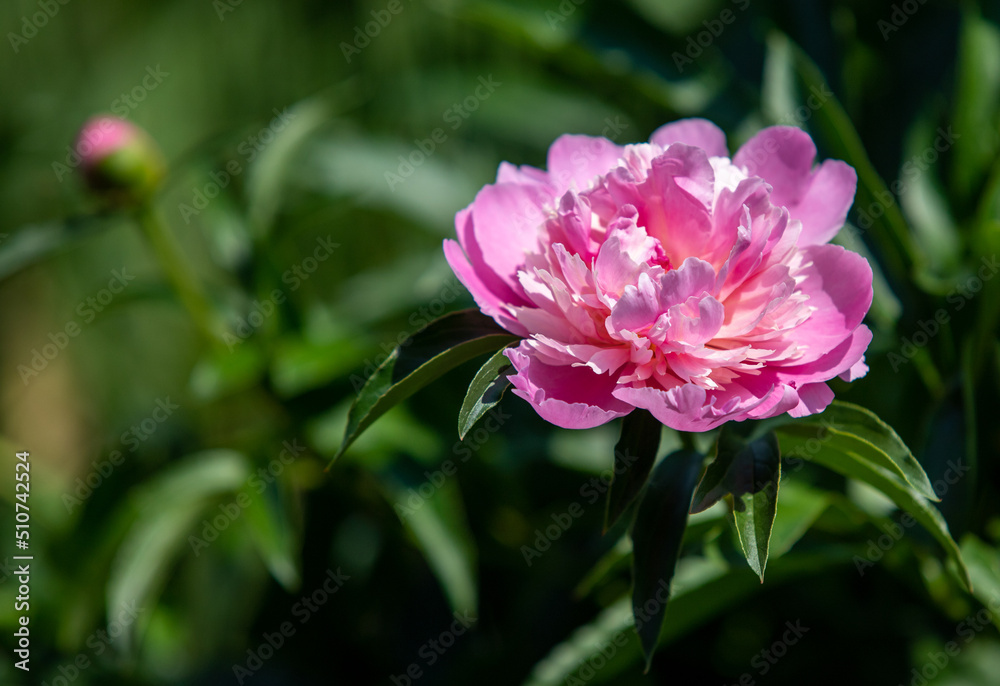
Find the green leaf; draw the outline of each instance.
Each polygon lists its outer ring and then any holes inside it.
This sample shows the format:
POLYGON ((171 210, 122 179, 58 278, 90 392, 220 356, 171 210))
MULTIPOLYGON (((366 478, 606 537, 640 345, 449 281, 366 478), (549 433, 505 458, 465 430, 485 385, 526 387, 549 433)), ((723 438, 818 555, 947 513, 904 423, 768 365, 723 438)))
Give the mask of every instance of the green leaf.
POLYGON ((453 610, 460 612, 475 612, 478 601, 476 574, 477 553, 474 538, 470 530, 458 487, 454 479, 450 479, 436 487, 432 495, 418 503, 412 503, 411 494, 423 485, 398 473, 384 477, 391 495, 397 504, 395 510, 439 582, 453 610))
POLYGON ((1000 33, 994 24, 980 16, 978 10, 970 9, 964 12, 959 46, 958 87, 955 94, 953 119, 956 134, 951 169, 952 184, 959 202, 966 202, 974 197, 996 157, 997 149, 997 108, 1000 101, 1000 33))
POLYGON ((664 621, 671 580, 674 576, 692 497, 704 457, 695 451, 679 450, 667 456, 654 469, 644 496, 639 506, 633 531, 633 610, 636 628, 646 659, 646 671, 648 671, 664 621))
POLYGON ((0 282, 37 262, 68 248, 76 242, 112 226, 112 219, 99 216, 78 216, 59 221, 23 226, 11 235, 3 234, 0 240, 0 282))
POLYGON ((734 492, 734 517, 741 547, 749 565, 763 581, 768 555, 769 541, 776 511, 781 469, 780 451, 774 432, 769 432, 765 437, 748 443, 744 452, 749 454, 748 465, 749 489, 734 492))
MULTIPOLYGON (((243 485, 251 474, 249 462, 241 454, 231 451, 219 450, 195 454, 176 464, 139 490, 123 515, 133 522, 116 555, 107 579, 107 617, 116 617, 126 608, 136 606, 152 610, 177 558, 186 550, 191 553, 186 536, 195 535, 193 528, 202 517, 206 507, 219 495, 233 492, 243 485)), ((141 617, 141 621, 121 639, 126 649, 151 616, 150 612, 141 617)))
POLYGON ((259 497, 259 504, 245 510, 250 538, 260 554, 271 575, 289 592, 297 590, 301 582, 301 574, 299 561, 300 535, 289 511, 289 503, 279 480, 269 485, 259 497))
POLYGON ((739 435, 738 430, 728 423, 721 430, 718 440, 715 460, 710 464, 695 493, 691 513, 697 513, 706 510, 727 495, 733 495, 733 514, 741 547, 749 564, 762 580, 767 560, 770 535, 775 518, 778 488, 780 477, 780 450, 774 433, 770 432, 754 439, 746 439, 739 435))
POLYGON ((513 368, 505 353, 507 346, 494 354, 477 372, 469 386, 459 414, 458 431, 460 440, 464 440, 465 435, 471 430, 478 420, 499 403, 505 390, 510 384, 508 377, 513 368))
POLYGON ((951 536, 946 523, 940 512, 896 473, 876 463, 845 444, 823 439, 813 428, 799 423, 776 428, 782 452, 786 454, 793 453, 822 465, 845 476, 867 483, 883 493, 901 508, 912 516, 941 544, 949 558, 953 560, 965 585, 971 587, 970 577, 959 548, 951 536))
MULTIPOLYGON (((922 467, 896 432, 871 411, 863 407, 842 401, 835 401, 821 414, 790 421, 790 425, 807 426, 818 441, 829 442, 845 450, 852 450, 900 477, 927 499, 940 501, 922 467)), ((815 442, 804 448, 816 447, 815 442)))
POLYGON ((662 425, 648 410, 636 409, 623 419, 620 437, 615 447, 612 479, 607 496, 604 527, 605 532, 616 522, 643 488, 655 462, 661 439, 662 425))
MULTIPOLYGON (((967 561, 973 585, 973 595, 985 606, 993 610, 995 604, 1000 597, 1000 552, 971 533, 962 538, 961 547, 963 558, 967 561)), ((1000 613, 992 612, 991 617, 994 624, 1000 629, 1000 613)))
MULTIPOLYGON (((539 661, 523 686, 557 686, 585 681, 590 686, 624 683, 620 674, 641 659, 641 650, 636 635, 624 629, 628 626, 628 604, 626 597, 604 609, 592 622, 574 631, 567 639, 553 648, 546 657, 539 661), (599 654, 603 656, 599 669, 591 659, 599 654)), ((660 638, 660 647, 689 634, 693 630, 761 591, 762 585, 742 570, 729 567, 724 561, 697 557, 686 557, 678 562, 675 580, 675 592, 671 598, 672 610, 660 638)), ((828 546, 806 554, 789 555, 773 562, 769 577, 769 586, 816 574, 849 560, 859 550, 840 546, 828 546)))
POLYGON ((517 339, 477 310, 469 309, 444 315, 414 334, 391 353, 389 357, 366 382, 350 409, 343 441, 333 460, 337 459, 365 429, 388 410, 449 371, 475 357, 495 350, 517 339))

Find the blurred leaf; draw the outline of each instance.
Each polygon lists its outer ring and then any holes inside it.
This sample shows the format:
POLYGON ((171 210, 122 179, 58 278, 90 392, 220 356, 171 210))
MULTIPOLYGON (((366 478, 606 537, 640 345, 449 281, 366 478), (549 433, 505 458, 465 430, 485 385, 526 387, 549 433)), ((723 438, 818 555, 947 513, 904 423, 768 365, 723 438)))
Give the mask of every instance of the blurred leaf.
POLYGON ((636 627, 646 659, 646 670, 650 666, 662 627, 670 591, 670 582, 674 575, 694 490, 702 466, 703 456, 693 451, 679 450, 665 457, 654 470, 638 510, 632 534, 633 544, 633 593, 632 604, 636 627))
MULTIPOLYGON (((124 611, 137 608, 142 612, 151 612, 176 558, 181 555, 188 543, 186 538, 210 502, 220 494, 233 492, 245 482, 249 474, 249 462, 240 454, 226 449, 195 454, 159 474, 139 491, 123 516, 135 520, 118 551, 107 580, 107 613, 109 618, 116 618, 124 611)), ((133 624, 133 633, 150 618, 146 615, 133 624)), ((131 635, 121 637, 127 651, 131 643, 131 635)))
POLYGON ((623 418, 620 437, 614 451, 612 478, 607 497, 604 524, 605 533, 615 523, 641 491, 654 465, 659 448, 663 426, 648 410, 636 409, 623 418))
POLYGON ((787 553, 802 537, 835 500, 831 493, 811 487, 796 479, 785 477, 781 483, 781 507, 777 509, 771 532, 769 550, 769 558, 773 560, 787 553))
POLYGON ((870 459, 871 453, 861 454, 848 445, 829 439, 824 442, 823 435, 814 428, 803 425, 795 424, 780 427, 776 429, 783 454, 794 453, 798 456, 811 460, 843 475, 866 483, 878 489, 905 511, 909 513, 941 544, 947 555, 955 564, 963 583, 970 585, 969 574, 958 548, 950 534, 947 525, 939 511, 896 473, 870 459))
POLYGON ((482 354, 493 351, 517 339, 477 310, 471 309, 448 314, 432 322, 416 333, 395 350, 368 380, 350 409, 343 441, 333 460, 340 456, 361 433, 386 411, 457 366, 482 354))
MULTIPOLYGON (((829 148, 833 157, 844 160, 856 170, 858 177, 858 186, 855 208, 859 210, 879 206, 883 211, 874 221, 874 225, 868 234, 877 246, 895 285, 899 287, 909 283, 909 271, 915 260, 907 224, 894 198, 870 161, 861 139, 847 114, 834 95, 828 95, 820 107, 813 110, 814 120, 823 133, 823 140, 829 148)), ((829 94, 829 87, 820 70, 799 47, 791 43, 795 67, 804 88, 829 94)), ((774 33, 769 36, 768 43, 780 49, 781 44, 791 42, 784 34, 774 33)))
POLYGON ((422 482, 403 485, 397 478, 389 477, 387 482, 393 501, 406 504, 395 507, 402 523, 411 534, 438 580, 453 610, 459 612, 475 612, 478 605, 478 596, 476 576, 476 549, 473 535, 470 531, 457 485, 453 479, 446 479, 440 483, 422 482), (435 488, 432 495, 426 498, 415 489, 429 483, 435 488), (413 504, 408 500, 413 493, 418 493, 419 503, 413 504))
POLYGON ((995 25, 979 16, 978 9, 968 9, 964 12, 959 46, 958 85, 954 100, 955 142, 952 164, 952 184, 959 202, 969 201, 980 186, 996 157, 1000 132, 997 107, 1000 100, 1000 33, 995 25))
MULTIPOLYGON (((523 686, 558 686, 575 683, 574 678, 591 683, 623 683, 618 674, 642 660, 642 650, 637 635, 628 629, 628 599, 624 597, 603 611, 590 623, 576 629, 568 639, 555 647, 537 664, 523 686), (591 657, 599 654, 603 657, 601 669, 588 668, 586 675, 582 670, 591 657)), ((742 568, 737 570, 718 560, 695 557, 682 559, 678 563, 671 602, 672 608, 659 641, 660 647, 675 640, 755 594, 761 592, 762 585, 742 568)), ((823 550, 805 555, 789 555, 773 562, 769 576, 769 587, 809 574, 819 573, 850 559, 853 550, 845 547, 828 546, 823 550)))
MULTIPOLYGON (((985 606, 991 610, 995 610, 994 606, 1000 598, 1000 552, 972 534, 968 534, 962 539, 961 546, 962 555, 968 565, 972 584, 973 595, 985 606)), ((1000 613, 993 611, 990 616, 994 624, 1000 629, 1000 613)))
POLYGON ((60 251, 66 249, 74 243, 109 227, 110 218, 100 217, 80 216, 52 222, 23 226, 11 235, 4 234, 0 242, 0 283, 23 269, 60 251))
POLYGON ((301 582, 301 572, 299 568, 298 533, 288 510, 289 504, 283 495, 279 481, 274 481, 258 498, 259 502, 245 511, 250 537, 263 559, 271 575, 289 592, 297 590, 301 582))
POLYGON ((289 336, 282 339, 275 348, 271 365, 271 378, 276 391, 283 397, 291 397, 322 386, 344 374, 360 362, 363 352, 352 337, 337 338, 332 340, 316 341, 294 336, 289 336))
POLYGON ((262 353, 253 341, 247 341, 230 351, 214 348, 196 364, 191 373, 189 384, 195 396, 203 400, 210 400, 252 388, 259 382, 265 370, 265 361, 262 353))
POLYGON ((280 207, 281 199, 288 173, 296 154, 305 140, 329 120, 333 110, 328 96, 318 95, 280 111, 274 110, 275 118, 269 122, 268 127, 273 133, 273 141, 262 147, 248 173, 247 183, 248 215, 253 236, 258 240, 266 236, 280 207))
POLYGON ((465 436, 482 416, 499 403, 505 390, 510 384, 508 377, 513 368, 505 353, 507 346, 494 354, 477 372, 469 386, 459 414, 458 423, 459 440, 464 440, 465 436))
POLYGON ((947 142, 943 135, 947 133, 942 127, 936 128, 931 116, 923 116, 908 130, 904 144, 904 160, 897 183, 899 200, 913 229, 915 247, 920 249, 926 269, 916 274, 927 290, 945 292, 952 287, 961 254, 962 241, 939 180, 936 166, 928 164, 924 156, 930 151, 938 156, 940 142, 947 142), (945 280, 941 286, 928 284, 934 280, 945 280))

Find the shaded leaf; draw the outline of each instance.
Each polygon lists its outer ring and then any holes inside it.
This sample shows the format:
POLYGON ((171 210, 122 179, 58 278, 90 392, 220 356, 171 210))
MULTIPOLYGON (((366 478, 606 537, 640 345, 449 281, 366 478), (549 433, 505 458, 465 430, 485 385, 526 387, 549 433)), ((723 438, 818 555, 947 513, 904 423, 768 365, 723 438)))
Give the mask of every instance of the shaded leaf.
POLYGON ((695 451, 681 450, 668 455, 654 469, 644 496, 639 506, 633 531, 633 595, 632 602, 636 628, 646 659, 646 670, 650 666, 662 627, 670 591, 670 584, 675 572, 692 497, 704 457, 695 451))
POLYGON ((342 444, 333 459, 337 459, 365 429, 389 409, 457 366, 479 355, 490 352, 517 339, 477 310, 470 309, 444 315, 417 332, 396 349, 366 382, 350 409, 342 444))
POLYGON ((662 425, 648 410, 636 409, 623 419, 620 437, 615 447, 612 479, 607 498, 604 525, 605 532, 613 525, 641 491, 654 465, 661 438, 662 425))
POLYGON ((485 414, 499 403, 506 389, 510 384, 508 377, 514 367, 505 355, 506 346, 494 354, 477 372, 469 386, 459 414, 458 431, 460 440, 464 440, 465 436, 485 414))

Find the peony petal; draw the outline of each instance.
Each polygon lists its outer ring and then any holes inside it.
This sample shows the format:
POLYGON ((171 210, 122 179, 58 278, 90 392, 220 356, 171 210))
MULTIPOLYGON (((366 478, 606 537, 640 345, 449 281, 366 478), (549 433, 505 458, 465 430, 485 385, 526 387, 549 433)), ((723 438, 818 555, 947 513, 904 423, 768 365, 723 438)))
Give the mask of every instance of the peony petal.
MULTIPOLYGON (((517 272, 524 265, 526 253, 538 251, 539 228, 548 217, 545 207, 553 199, 540 187, 507 183, 486 186, 477 195, 471 207, 472 230, 483 261, 516 295, 521 296, 523 292, 517 278, 517 272)), ((463 245, 475 267, 476 261, 465 241, 463 245)))
POLYGON ((623 149, 606 138, 567 134, 560 137, 549 148, 547 162, 549 177, 559 195, 570 189, 582 191, 591 188, 597 178, 605 175, 617 166, 623 155, 623 149))
MULTIPOLYGON (((794 330, 795 341, 806 348, 804 355, 793 363, 799 365, 816 360, 839 345, 860 325, 872 302, 873 295, 871 267, 863 257, 840 246, 828 244, 808 247, 802 250, 803 266, 799 274, 794 275, 797 281, 796 291, 810 297, 806 303, 813 311, 807 320, 794 330)), ((858 360, 851 360, 852 365, 858 360)))
POLYGON ((555 366, 544 364, 535 357, 523 342, 519 347, 507 350, 506 354, 518 372, 508 378, 514 387, 513 392, 528 401, 542 418, 560 427, 578 429, 595 427, 632 412, 633 406, 612 396, 616 381, 612 376, 596 374, 587 367, 555 366))
POLYGON ((813 172, 816 149, 812 139, 801 129, 785 126, 777 126, 764 129, 748 141, 736 154, 733 161, 747 170, 749 175, 761 177, 772 186, 771 200, 775 205, 787 207, 791 218, 802 221, 801 246, 827 243, 844 224, 848 210, 853 201, 857 183, 856 172, 842 161, 828 160, 813 172))
POLYGON ((703 149, 709 157, 729 157, 725 133, 713 123, 705 119, 697 118, 688 118, 669 123, 657 129, 650 137, 650 142, 665 148, 674 143, 681 143, 703 149))
POLYGON ((793 417, 801 417, 819 413, 826 409, 834 398, 834 394, 827 384, 823 383, 810 383, 798 389, 799 402, 797 406, 788 410, 789 415, 793 417))
POLYGON ((506 303, 485 285, 472 267, 470 262, 458 243, 447 238, 444 242, 444 249, 445 257, 459 281, 467 288, 484 314, 491 317, 501 326, 517 336, 528 336, 528 331, 507 313, 506 303))

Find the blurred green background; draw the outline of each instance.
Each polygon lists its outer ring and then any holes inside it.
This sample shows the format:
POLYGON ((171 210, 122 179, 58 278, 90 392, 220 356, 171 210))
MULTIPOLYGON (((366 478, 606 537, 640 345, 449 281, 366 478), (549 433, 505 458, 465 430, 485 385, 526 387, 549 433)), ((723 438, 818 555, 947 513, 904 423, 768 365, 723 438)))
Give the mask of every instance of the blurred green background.
POLYGON ((370 2, 183 0, 132 3, 8 0, 0 8, 0 449, 0 682, 64 684, 752 684, 995 684, 1000 667, 995 597, 1000 610, 997 499, 1000 279, 972 281, 1000 248, 1000 6, 996 3, 823 1, 377 0, 370 2), (563 132, 604 135, 620 143, 642 141, 662 123, 684 116, 708 116, 727 132, 732 151, 762 126, 785 122, 811 131, 823 157, 843 158, 858 168, 864 185, 841 241, 869 256, 877 272, 869 376, 837 394, 876 411, 906 439, 934 481, 960 463, 972 471, 945 490, 940 508, 974 564, 977 598, 960 591, 928 536, 914 528, 876 557, 869 552, 901 519, 874 493, 806 464, 787 465, 778 515, 787 549, 776 552, 764 584, 732 553, 732 531, 718 510, 692 525, 662 648, 645 677, 626 621, 629 579, 624 531, 601 536, 603 501, 590 501, 595 478, 610 465, 617 425, 581 432, 554 430, 512 395, 495 418, 459 443, 454 421, 477 362, 463 366, 380 420, 328 473, 355 391, 394 345, 441 312, 473 305, 440 254, 456 211, 467 205, 502 160, 544 166, 546 147, 563 132), (132 215, 107 211, 85 194, 69 147, 84 120, 111 112, 147 129, 163 149, 171 170, 155 205, 231 330, 222 346, 207 345, 173 293, 132 215), (14 467, 19 449, 31 452, 31 673, 15 670, 14 467), (584 512, 527 565, 524 551, 578 502, 584 512), (922 344, 918 335, 943 307, 950 321, 922 344), (135 277, 116 295, 107 290, 116 273, 135 277), (786 623, 808 628, 792 645, 786 623), (470 632, 454 618, 477 618, 470 632))

